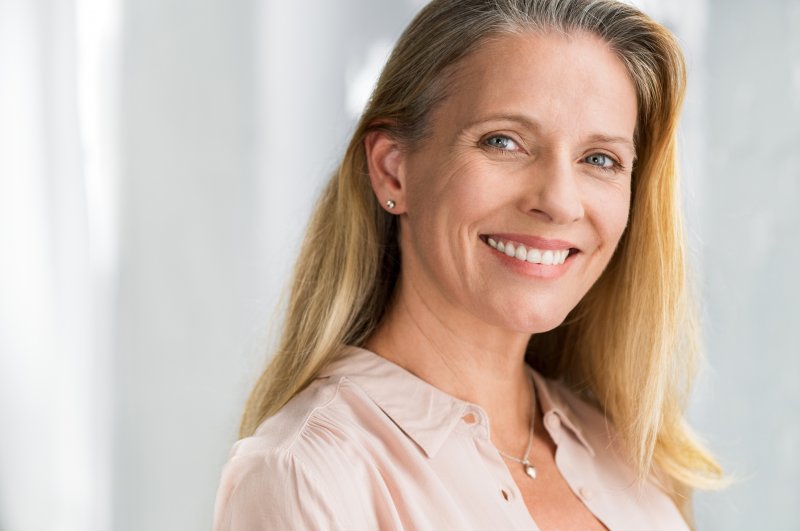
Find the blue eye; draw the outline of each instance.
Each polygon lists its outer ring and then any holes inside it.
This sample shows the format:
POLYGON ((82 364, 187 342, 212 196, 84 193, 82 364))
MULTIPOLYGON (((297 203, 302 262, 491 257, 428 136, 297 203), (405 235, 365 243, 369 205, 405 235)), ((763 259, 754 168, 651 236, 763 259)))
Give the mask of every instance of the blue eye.
POLYGON ((484 141, 485 144, 489 146, 500 150, 509 151, 517 149, 519 147, 516 142, 509 137, 504 135, 492 135, 494 136, 487 137, 484 141))
POLYGON ((611 169, 615 168, 619 164, 609 156, 601 153, 595 153, 584 158, 583 160, 589 164, 596 166, 603 169, 611 169))

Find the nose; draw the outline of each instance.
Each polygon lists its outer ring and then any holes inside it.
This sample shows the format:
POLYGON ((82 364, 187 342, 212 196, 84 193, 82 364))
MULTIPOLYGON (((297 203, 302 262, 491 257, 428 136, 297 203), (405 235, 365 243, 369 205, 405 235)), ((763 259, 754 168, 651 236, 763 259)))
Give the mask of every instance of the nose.
POLYGON ((530 185, 525 198, 525 210, 554 224, 563 225, 573 223, 583 218, 584 211, 579 182, 579 175, 571 159, 567 156, 554 156, 544 160, 537 161, 530 175, 530 185))

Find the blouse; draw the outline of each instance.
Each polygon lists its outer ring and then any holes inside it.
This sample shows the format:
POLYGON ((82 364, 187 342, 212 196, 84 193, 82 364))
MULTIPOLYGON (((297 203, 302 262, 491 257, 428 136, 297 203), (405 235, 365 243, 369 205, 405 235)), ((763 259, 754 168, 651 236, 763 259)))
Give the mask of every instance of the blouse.
MULTIPOLYGON (((254 435, 236 442, 223 469, 214 511, 214 531, 295 530, 538 530, 503 459, 490 440, 490 426, 483 408, 449 395, 383 357, 362 348, 349 347, 343 357, 328 365, 316 379, 259 427, 254 435)), ((689 529, 672 500, 651 480, 636 484, 634 473, 615 448, 608 423, 598 409, 580 399, 562 383, 544 377, 527 365, 543 414, 544 425, 556 446, 555 464, 574 493, 609 530, 685 530, 689 529)))

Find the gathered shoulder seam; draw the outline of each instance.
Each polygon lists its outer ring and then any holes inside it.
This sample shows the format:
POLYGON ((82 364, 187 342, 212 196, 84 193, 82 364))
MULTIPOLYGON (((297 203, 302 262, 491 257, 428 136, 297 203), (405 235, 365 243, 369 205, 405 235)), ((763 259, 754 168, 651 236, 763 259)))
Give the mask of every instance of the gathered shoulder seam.
POLYGON ((289 452, 306 429, 312 416, 320 410, 326 408, 339 396, 339 392, 343 382, 347 379, 342 375, 336 385, 336 388, 330 398, 323 403, 316 406, 307 413, 303 421, 291 439, 284 448, 285 451, 289 452))

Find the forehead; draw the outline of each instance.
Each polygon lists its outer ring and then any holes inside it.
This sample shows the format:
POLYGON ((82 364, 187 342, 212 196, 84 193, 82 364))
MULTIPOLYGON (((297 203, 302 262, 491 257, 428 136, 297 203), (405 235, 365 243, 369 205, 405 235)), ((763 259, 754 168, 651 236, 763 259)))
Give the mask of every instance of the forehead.
POLYGON ((584 33, 531 32, 506 34, 487 39, 473 52, 456 65, 450 73, 446 98, 442 103, 437 120, 460 128, 485 116, 500 115, 524 115, 545 134, 602 134, 632 138, 636 123, 637 100, 635 87, 623 63, 600 37, 584 33))

